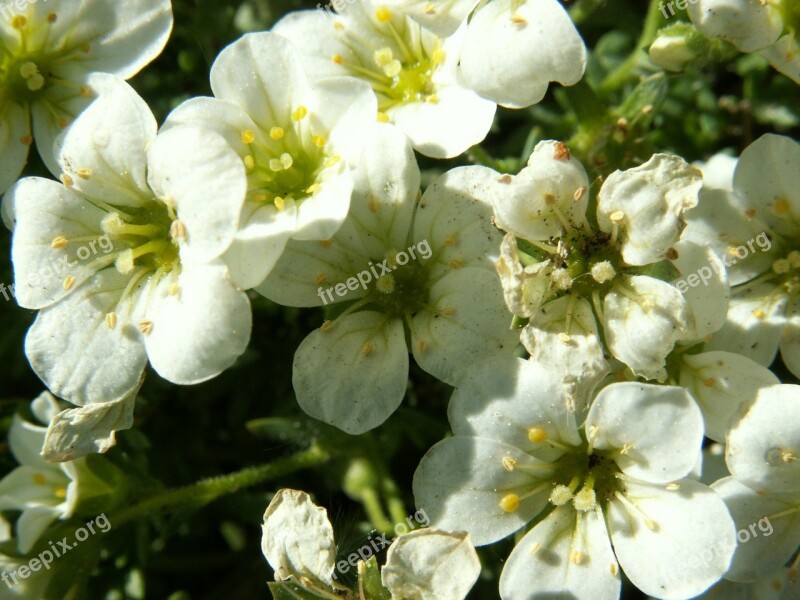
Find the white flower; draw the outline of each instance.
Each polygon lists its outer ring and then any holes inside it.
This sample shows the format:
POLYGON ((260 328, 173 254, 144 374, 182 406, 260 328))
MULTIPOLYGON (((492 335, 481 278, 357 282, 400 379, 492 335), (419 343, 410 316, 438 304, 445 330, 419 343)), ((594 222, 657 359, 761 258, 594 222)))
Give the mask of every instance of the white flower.
POLYGON ((686 238, 708 245, 730 266, 731 283, 735 284, 726 323, 705 348, 734 352, 748 357, 762 365, 770 366, 780 348, 785 365, 796 375, 800 375, 800 195, 800 144, 787 137, 768 134, 761 137, 744 151, 736 167, 732 192, 713 190, 703 193, 701 205, 689 215, 686 238))
POLYGON ((387 0, 387 5, 402 9, 423 25, 443 37, 453 35, 472 12, 467 25, 459 58, 459 74, 469 88, 500 105, 511 108, 524 108, 542 100, 551 81, 555 81, 567 86, 576 84, 582 77, 586 66, 587 54, 585 46, 565 8, 558 0, 497 0, 479 3, 475 0, 455 0, 435 2, 424 0, 387 0))
POLYGON ((379 120, 392 122, 408 136, 417 151, 436 158, 454 157, 483 140, 491 128, 496 108, 494 103, 479 97, 475 92, 462 86, 457 75, 460 48, 464 31, 445 40, 440 39, 403 14, 392 10, 378 1, 361 0, 343 6, 341 16, 317 10, 292 12, 274 26, 273 31, 290 39, 302 54, 305 66, 314 80, 335 78, 353 86, 354 80, 363 80, 371 85, 377 98, 379 120))
POLYGON ((724 503, 712 490, 689 477, 699 455, 703 437, 703 420, 698 408, 686 391, 679 387, 629 383, 610 384, 597 395, 581 428, 574 413, 568 411, 558 376, 540 365, 520 359, 498 357, 472 369, 454 393, 448 413, 454 436, 438 443, 424 457, 414 477, 414 497, 436 527, 467 530, 477 545, 491 544, 535 522, 534 526, 522 537, 507 560, 500 579, 500 596, 505 600, 564 595, 583 600, 617 600, 620 592, 619 566, 639 589, 658 598, 688 598, 703 592, 726 572, 735 546, 735 529, 724 503), (707 560, 697 557, 708 548, 714 550, 707 560))
POLYGON ((740 583, 723 580, 711 588, 704 594, 695 600, 795 600, 800 597, 800 578, 796 577, 796 572, 788 568, 781 568, 773 573, 750 583, 740 583))
POLYGON ((501 175, 479 166, 468 171, 479 181, 493 179, 486 196, 493 202, 497 226, 517 238, 516 247, 507 238, 499 268, 509 310, 529 320, 520 338, 532 356, 563 372, 565 382, 583 397, 607 372, 604 349, 630 367, 638 377, 665 380, 665 359, 677 341, 699 339, 722 327, 729 292, 723 268, 712 252, 681 240, 685 212, 697 203, 701 172, 674 156, 656 154, 643 166, 610 174, 599 192, 596 215, 587 214, 589 181, 584 169, 561 142, 548 141, 537 144, 526 166, 517 176, 501 175), (703 266, 709 270, 708 285, 680 290, 672 281, 703 266), (599 329, 606 344, 600 344, 599 329), (515 255, 521 264, 514 267, 515 255))
MULTIPOLYGON (((15 525, 17 545, 20 552, 24 554, 31 550, 44 531, 57 519, 67 519, 73 516, 79 501, 91 495, 96 480, 81 461, 58 464, 48 463, 39 455, 45 441, 46 428, 23 420, 19 415, 15 415, 9 433, 9 446, 14 457, 20 465, 0 481, 0 510, 22 511, 15 525)), ((45 392, 32 402, 31 409, 35 417, 41 422, 47 424, 60 409, 54 398, 45 392)))
POLYGON ((105 87, 103 79, 89 76, 94 72, 110 73, 126 79, 132 77, 161 52, 171 31, 173 21, 170 0, 52 0, 9 3, 15 5, 10 23, 4 18, 0 26, 0 118, 0 194, 6 191, 23 170, 34 137, 42 159, 53 173, 59 172, 52 145, 56 137, 105 87))
MULTIPOLYGON (((462 600, 469 593, 480 573, 480 562, 467 534, 446 532, 425 528, 398 536, 389 547, 381 576, 383 584, 390 592, 392 600, 414 598, 418 600, 462 600)), ((315 505, 306 492, 289 489, 280 489, 265 512, 262 530, 262 550, 269 563, 274 568, 276 581, 285 581, 293 578, 306 588, 332 590, 338 585, 333 582, 336 553, 333 530, 324 508, 315 505)))
POLYGON ((167 130, 177 125, 186 124, 221 134, 240 158, 246 173, 247 198, 242 211, 241 226, 233 243, 224 256, 235 282, 245 290, 261 284, 282 253, 288 239, 305 240, 328 239, 336 232, 347 214, 353 186, 351 171, 361 152, 376 111, 376 102, 368 84, 351 81, 322 81, 313 85, 308 81, 297 52, 287 40, 273 33, 247 34, 223 50, 211 68, 211 85, 216 98, 192 98, 171 113, 163 129, 167 130))
POLYGON ((726 463, 732 476, 717 482, 713 487, 724 498, 739 531, 745 530, 748 534, 746 542, 741 539, 726 579, 741 582, 753 581, 770 575, 786 563, 798 549, 800 537, 800 424, 796 417, 800 408, 800 385, 776 385, 761 390, 742 418, 730 431, 726 451, 726 463))
POLYGON ((116 401, 128 395, 138 384, 148 360, 159 374, 174 383, 191 384, 207 380, 229 367, 244 350, 250 337, 251 319, 248 297, 230 281, 226 267, 219 259, 233 240, 246 190, 242 163, 219 136, 185 127, 157 135, 155 120, 144 101, 119 79, 113 89, 96 100, 73 124, 60 143, 61 183, 30 177, 17 183, 6 196, 16 220, 12 248, 17 300, 23 307, 41 310, 26 339, 26 353, 33 368, 54 393, 78 405, 116 401))
POLYGON ((277 303, 294 306, 315 306, 343 302, 351 303, 303 340, 294 357, 293 382, 298 402, 308 414, 352 434, 360 434, 381 425, 401 403, 407 387, 409 349, 422 369, 453 386, 473 361, 515 349, 516 342, 502 298, 502 289, 493 265, 500 243, 500 236, 490 223, 491 208, 479 198, 478 182, 465 179, 465 169, 452 170, 433 182, 419 201, 420 173, 408 142, 395 128, 382 124, 365 149, 348 218, 331 240, 320 242, 292 242, 259 291, 277 303))
POLYGON ((696 0, 688 4, 688 13, 691 20, 704 35, 728 41, 741 51, 748 53, 756 52, 766 58, 774 68, 800 84, 800 50, 798 46, 800 26, 800 9, 794 0, 696 0))

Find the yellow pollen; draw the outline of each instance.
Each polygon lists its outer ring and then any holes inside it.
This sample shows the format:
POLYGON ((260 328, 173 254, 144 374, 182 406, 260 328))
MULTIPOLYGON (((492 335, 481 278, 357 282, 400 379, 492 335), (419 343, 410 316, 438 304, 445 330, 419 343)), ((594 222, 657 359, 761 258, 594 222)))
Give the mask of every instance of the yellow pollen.
POLYGON ((649 518, 648 517, 645 521, 645 526, 646 524, 647 528, 654 532, 658 532, 660 528, 657 522, 649 518))
POLYGON ((509 472, 513 472, 518 464, 517 460, 510 456, 505 456, 502 460, 502 464, 504 469, 509 472))
POLYGON ((756 309, 752 311, 752 313, 757 319, 762 320, 766 317, 766 313, 762 310, 760 309, 756 309))
POLYGON ((593 488, 584 487, 581 491, 576 494, 573 500, 575 509, 580 512, 586 512, 594 509, 597 505, 595 492, 593 488))
POLYGON ((118 321, 117 316, 114 312, 110 312, 105 315, 105 322, 108 328, 112 330, 115 329, 118 321))
POLYGON ((610 566, 610 572, 613 577, 617 577, 619 570, 618 564, 614 563, 613 562, 610 566))
POLYGON ((624 443, 622 447, 618 452, 622 455, 628 455, 630 452, 634 447, 632 444, 628 443, 624 443))
POLYGON ((177 296, 180 292, 181 289, 179 284, 178 283, 174 283, 170 285, 168 292, 170 296, 177 296))
POLYGON ((314 279, 316 285, 321 285, 327 282, 327 277, 324 273, 320 273, 315 277, 315 281, 314 279))
POLYGON ((458 236, 454 234, 450 234, 452 235, 448 235, 443 241, 443 244, 447 246, 453 246, 457 244, 458 240, 458 236))
POLYGON ((327 320, 325 321, 324 321, 320 329, 324 332, 327 332, 331 330, 333 326, 333 322, 331 320, 327 320))
POLYGON ((382 123, 386 123, 390 122, 390 118, 389 115, 384 112, 378 112, 377 119, 377 121, 382 123))
POLYGON ((374 348, 374 344, 370 343, 371 342, 367 342, 361 347, 361 352, 364 357, 368 356, 373 352, 374 348))
POLYGON ((56 22, 57 20, 57 14, 55 13, 50 13, 47 18, 48 22, 52 24, 56 22))
POLYGON ((68 174, 64 173, 62 173, 60 177, 60 178, 62 182, 65 187, 70 188, 74 185, 74 181, 73 180, 68 174))
POLYGON ((417 344, 417 349, 419 354, 425 353, 428 347, 428 344, 426 340, 422 339, 420 339, 417 344))
POLYGON ((371 198, 368 203, 368 208, 371 212, 376 213, 378 212, 379 208, 379 203, 377 199, 375 198, 371 198))
POLYGON ((377 65, 382 67, 392 62, 394 59, 393 53, 391 49, 387 47, 384 47, 377 50, 373 53, 373 59, 376 64, 377 65))
POLYGON ((22 15, 16 15, 12 18, 11 23, 12 27, 16 29, 20 29, 24 28, 27 23, 27 18, 22 15))
POLYGON ((254 156, 248 155, 244 157, 243 162, 247 170, 251 170, 255 168, 255 161, 253 157, 254 156))
POLYGON ((575 550, 570 553, 570 560, 573 564, 578 565, 582 564, 585 558, 585 555, 582 551, 575 550))
POLYGON ((332 61, 336 64, 343 64, 344 60, 342 56, 339 54, 334 54, 332 57, 332 61))
POLYGON ((575 192, 573 196, 574 200, 577 202, 581 201, 585 196, 588 190, 587 190, 586 186, 580 186, 575 192))
POLYGON ((499 506, 503 511, 509 513, 514 512, 519 509, 520 504, 520 500, 518 495, 511 493, 504 496, 500 501, 499 506))
MULTIPOLYGON (((58 122, 58 127, 61 129, 65 129, 69 124, 69 120, 63 117, 61 118, 60 118, 58 122)), ((29 82, 29 86, 30 88, 30 84, 29 82)))
POLYGON ((773 263, 772 267, 773 271, 777 274, 784 274, 788 273, 791 269, 791 263, 786 259, 778 259, 773 263))
POLYGON ((187 235, 186 225, 180 220, 174 220, 170 228, 170 237, 174 240, 181 240, 186 239, 187 235))
MULTIPOLYGON (((274 172, 280 172, 284 170, 283 163, 278 159, 274 158, 269 160, 269 165, 270 169, 274 172)), ((247 166, 247 161, 245 158, 245 166, 247 166)), ((245 157, 248 158, 253 158, 251 157, 245 157)))
POLYGON ((534 443, 542 443, 547 440, 548 436, 547 431, 541 427, 536 426, 528 429, 527 434, 530 441, 534 443))
POLYGON ((266 194, 262 193, 254 193, 251 199, 255 202, 264 202, 268 200, 268 196, 266 194))
POLYGON ((435 95, 430 95, 426 97, 426 102, 430 104, 438 104, 439 102, 439 98, 438 96, 434 94, 435 95))
POLYGON ((624 220, 625 216, 624 212, 620 211, 616 211, 609 215, 609 220, 613 223, 618 224, 622 222, 624 220))
POLYGON ((78 169, 77 174, 81 179, 88 180, 92 175, 92 170, 89 168, 80 168, 82 169, 78 169))
POLYGON ((385 294, 392 294, 395 290, 395 279, 390 275, 384 275, 377 279, 376 284, 376 288, 380 293, 385 294))
POLYGON ((67 238, 63 236, 59 236, 54 238, 50 245, 54 249, 61 249, 67 246, 68 242, 67 238))
POLYGON ((791 207, 788 200, 785 198, 779 198, 774 202, 773 207, 774 212, 779 215, 788 215, 791 211, 791 207))
POLYGON ((244 144, 248 145, 252 144, 255 140, 255 133, 251 130, 244 130, 241 135, 241 139, 244 144))
POLYGON ((28 79, 35 74, 38 73, 38 68, 36 64, 31 61, 24 63, 20 66, 19 71, 20 75, 25 79, 28 79))
POLYGON ((323 148, 327 142, 327 141, 325 137, 320 135, 316 135, 312 137, 312 141, 315 146, 319 148, 323 148))
POLYGON ((325 160, 323 164, 324 168, 328 168, 333 166, 340 162, 341 158, 340 156, 336 155, 331 155, 325 160))
POLYGON ((436 8, 435 6, 431 1, 424 6, 423 11, 428 15, 435 15, 436 13, 436 8))
POLYGON ((456 309, 451 307, 445 307, 439 310, 440 315, 447 317, 453 316, 456 312, 456 309))
POLYGON ((139 323, 138 327, 140 331, 144 335, 151 335, 154 325, 152 321, 144 320, 139 323))
POLYGON ((717 381, 713 378, 707 378, 702 381, 702 382, 705 387, 714 387, 717 381))
POLYGON ((87 86, 82 86, 79 91, 82 96, 87 97, 91 97, 92 93, 91 89, 87 86))
POLYGON ((344 24, 340 21, 335 21, 333 25, 335 30, 341 31, 345 29, 345 28, 344 24))
POLYGON ((544 195, 544 200, 547 205, 551 206, 556 204, 557 203, 557 199, 555 195, 548 193, 544 195))
POLYGON ((310 195, 314 195, 318 193, 319 192, 321 188, 320 184, 316 183, 313 184, 307 188, 306 192, 310 195))
POLYGON ((463 264, 460 260, 454 259, 453 259, 448 262, 449 266, 453 269, 457 269, 461 268, 463 264))
POLYGON ((680 484, 672 482, 674 483, 671 483, 667 484, 666 489, 669 491, 675 491, 679 489, 680 489, 680 484))
POLYGON ((284 211, 286 207, 285 206, 285 201, 281 196, 280 198, 279 196, 275 198, 273 202, 276 207, 278 211, 284 211))
POLYGON ((565 344, 569 344, 571 341, 571 337, 567 334, 563 332, 562 332, 558 334, 558 337, 559 341, 565 344))
POLYGON ((76 281, 75 277, 70 275, 66 277, 63 283, 63 286, 64 290, 70 290, 74 285, 76 281))
POLYGON ((331 240, 319 240, 318 243, 321 247, 325 248, 329 248, 333 245, 331 240))
POLYGON ((54 490, 54 494, 56 498, 62 499, 66 498, 67 494, 67 490, 65 487, 61 486, 54 490))
POLYGON ((308 113, 308 109, 304 106, 299 106, 292 114, 292 120, 298 122, 302 120, 306 117, 308 113))
POLYGON ((20 137, 20 142, 25 145, 29 146, 32 145, 33 141, 33 137, 31 135, 27 134, 20 137))
POLYGON ((41 485, 45 484, 46 480, 45 476, 44 475, 40 473, 36 473, 33 477, 34 484, 41 485))
POLYGON ((270 131, 270 136, 272 140, 278 141, 284 138, 285 132, 283 128, 279 127, 272 127, 270 131))
POLYGON ((573 499, 573 495, 567 486, 560 484, 554 487, 549 498, 549 502, 556 506, 562 506, 567 504, 573 499))
POLYGON ((522 27, 526 26, 528 21, 523 16, 516 14, 515 14, 511 16, 511 22, 518 26, 522 27))
POLYGON ((375 17, 378 22, 382 23, 386 23, 390 21, 392 17, 392 12, 388 7, 384 6, 380 6, 375 13, 375 17))
POLYGON ((294 160, 292 156, 288 153, 283 153, 280 157, 280 161, 284 169, 287 170, 291 168, 294 164, 294 160))

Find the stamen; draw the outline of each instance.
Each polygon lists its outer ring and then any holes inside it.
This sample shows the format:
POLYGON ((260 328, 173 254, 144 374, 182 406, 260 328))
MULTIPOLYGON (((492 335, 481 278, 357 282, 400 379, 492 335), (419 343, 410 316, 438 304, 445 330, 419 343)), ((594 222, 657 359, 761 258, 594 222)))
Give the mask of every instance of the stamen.
POLYGON ((270 131, 270 136, 272 140, 278 141, 284 138, 285 132, 283 128, 279 127, 272 127, 270 131))

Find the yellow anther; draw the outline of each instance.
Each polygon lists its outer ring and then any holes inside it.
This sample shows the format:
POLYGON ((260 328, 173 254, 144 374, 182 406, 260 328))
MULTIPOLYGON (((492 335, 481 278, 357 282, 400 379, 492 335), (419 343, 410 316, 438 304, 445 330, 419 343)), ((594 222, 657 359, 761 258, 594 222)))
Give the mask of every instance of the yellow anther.
MULTIPOLYGON (((60 118, 58 122, 58 126, 60 129, 64 129, 69 125, 69 121, 67 118, 63 117, 61 118, 60 118)), ((30 88, 30 83, 29 86, 30 88)))
POLYGON ((446 246, 453 246, 457 244, 458 242, 458 238, 456 234, 450 234, 443 240, 443 244, 446 246))
POLYGON ((445 61, 446 53, 440 48, 436 48, 432 54, 431 59, 434 64, 439 64, 445 61))
POLYGON ((34 473, 33 479, 34 483, 38 485, 42 485, 46 483, 46 479, 44 475, 40 473, 36 473, 35 475, 34 473))
POLYGON ((390 294, 394 292, 396 287, 396 283, 394 278, 390 275, 384 275, 377 279, 376 284, 376 288, 380 293, 385 294, 390 294))
POLYGON ((433 94, 426 97, 426 102, 430 104, 438 104, 440 100, 438 96, 434 94, 433 94))
POLYGON ((29 61, 22 64, 19 69, 19 72, 23 79, 28 79, 35 74, 39 72, 36 64, 29 61))
POLYGON ((77 174, 81 179, 88 180, 92 175, 93 174, 92 169, 88 168, 81 168, 77 170, 77 174))
MULTIPOLYGON (((271 171, 276 172, 280 172, 284 170, 283 164, 278 158, 274 158, 269 160, 269 167, 271 171)), ((245 166, 247 162, 245 159, 245 166)), ((251 157, 245 157, 248 158, 253 158, 251 157)))
POLYGON ((320 326, 321 331, 326 332, 330 331, 333 327, 333 321, 329 320, 325 320, 327 321, 324 321, 321 327, 320 326))
POLYGON ((92 96, 92 92, 90 88, 87 86, 82 86, 79 91, 82 97, 88 97, 92 96))
POLYGON ((49 13, 47 17, 47 21, 51 24, 55 23, 57 20, 57 14, 55 13, 49 13))
POLYGON ((557 202, 557 197, 554 195, 550 193, 546 193, 544 196, 544 200, 547 205, 552 206, 556 204, 557 202))
POLYGON ((436 12, 436 7, 431 1, 424 6, 423 10, 425 14, 430 15, 435 15, 437 11, 436 12))
POLYGON ((601 284, 605 283, 614 279, 616 272, 610 261, 602 261, 594 264, 591 268, 591 277, 597 282, 601 284))
POLYGON ((278 141, 284 138, 285 132, 283 128, 275 126, 270 129, 270 136, 272 140, 278 141))
POLYGON ((705 387, 714 387, 716 384, 716 380, 713 378, 705 378, 702 382, 705 387))
POLYGON ((624 443, 622 447, 618 452, 622 455, 628 455, 632 449, 634 449, 633 445, 629 443, 624 443))
POLYGON ((179 220, 172 221, 170 228, 170 237, 174 240, 181 240, 186 239, 187 235, 186 227, 183 221, 179 220))
POLYGON ((762 321, 765 317, 766 319, 766 314, 763 310, 759 309, 756 309, 752 311, 753 316, 762 321))
POLYGON ((382 67, 390 63, 394 58, 392 50, 388 47, 384 47, 377 50, 373 53, 373 60, 377 65, 382 67))
POLYGON ((570 561, 575 565, 579 565, 583 563, 585 559, 585 555, 582 551, 574 550, 570 554, 570 561))
POLYGON ((393 78, 398 76, 402 72, 403 68, 402 64, 398 59, 393 59, 387 64, 382 66, 382 70, 387 77, 393 78))
POLYGON ((283 153, 280 157, 280 161, 284 169, 287 170, 291 168, 294 164, 294 160, 290 153, 283 153))
POLYGON ((244 144, 248 145, 252 144, 255 140, 255 133, 251 130, 244 130, 241 135, 241 139, 244 144))
POLYGON ((520 27, 524 27, 529 22, 524 17, 518 14, 513 14, 511 17, 511 22, 520 27))
POLYGON ((254 193, 251 197, 252 201, 257 202, 264 202, 268 200, 268 196, 264 193, 254 193))
POLYGON ((67 488, 62 486, 60 486, 54 490, 54 496, 57 498, 61 499, 65 499, 67 495, 67 488))
POLYGON ((384 6, 380 6, 375 13, 375 17, 378 22, 382 23, 386 23, 390 21, 392 17, 392 12, 388 7, 384 6))
POLYGON ((542 443, 547 440, 548 436, 547 432, 543 427, 535 426, 528 429, 527 434, 530 441, 534 443, 542 443))
POLYGON ((34 141, 32 136, 28 134, 21 136, 19 141, 23 144, 28 146, 32 145, 33 141, 34 141))
POLYGON ((597 505, 595 491, 591 488, 585 487, 575 495, 573 502, 575 509, 580 512, 587 512, 595 509, 597 505))
POLYGON ((428 348, 428 344, 426 340, 422 339, 420 339, 417 344, 417 350, 419 354, 421 354, 426 352, 428 348))
POLYGON ((572 340, 571 336, 564 332, 560 332, 558 336, 559 341, 565 344, 569 344, 572 340))
POLYGON ((505 512, 509 513, 514 512, 519 509, 520 504, 520 500, 517 494, 509 493, 511 494, 504 495, 499 504, 499 507, 505 512))
POLYGON ((169 288, 168 292, 170 296, 176 296, 180 294, 181 288, 179 284, 177 283, 172 283, 169 288))
POLYGON ((38 91, 42 89, 45 84, 45 80, 43 76, 38 73, 34 73, 31 77, 27 79, 27 86, 30 91, 38 91))
POLYGON ((254 157, 252 155, 248 155, 244 157, 243 162, 244 165, 247 170, 252 170, 254 169, 256 165, 254 157))
POLYGON ((498 183, 500 183, 506 185, 510 185, 513 181, 513 176, 509 174, 504 174, 497 179, 498 183))
POLYGON ((116 313, 110 312, 105 315, 105 322, 108 328, 112 330, 115 329, 118 321, 116 313))
POLYGON ((321 188, 320 184, 316 183, 313 184, 307 188, 306 192, 310 195, 314 195, 318 193, 319 192, 321 188))
POLYGON ((518 462, 517 460, 510 456, 505 456, 502 460, 502 464, 504 469, 509 472, 513 472, 516 469, 518 462))
POLYGON ((54 249, 62 249, 68 245, 68 239, 63 236, 56 236, 51 243, 51 247, 54 249))
POLYGON ((284 198, 277 196, 274 200, 273 202, 278 211, 284 211, 286 207, 284 198))
POLYGON ((569 488, 566 485, 561 484, 554 486, 549 498, 549 502, 556 506, 564 506, 573 500, 573 495, 569 488))
POLYGON ((341 31, 345 29, 345 25, 340 21, 336 21, 332 24, 337 31, 341 31))
POLYGON ((378 212, 380 205, 379 206, 379 202, 376 198, 372 197, 368 202, 368 208, 371 212, 376 213, 378 212))
POLYGON ((122 252, 117 258, 115 262, 115 266, 118 271, 119 272, 124 275, 130 274, 134 269, 134 263, 133 250, 129 249, 122 252))
POLYGON ((439 310, 439 314, 442 316, 448 317, 452 316, 456 313, 456 309, 452 307, 444 307, 439 310))
POLYGON ((329 248, 333 245, 331 240, 319 240, 318 243, 321 247, 325 248, 329 248))
POLYGON ((70 290, 74 285, 77 279, 73 276, 71 275, 66 277, 63 283, 63 286, 64 290, 70 290))
POLYGON ((586 186, 580 186, 575 192, 573 196, 574 200, 577 202, 581 201, 585 196, 588 190, 586 186))
POLYGON ((676 483, 673 482, 666 485, 666 489, 669 491, 676 491, 680 489, 680 484, 676 483))
POLYGON ((151 335, 154 325, 152 321, 147 320, 143 320, 138 324, 138 328, 143 335, 151 335))
POLYGON ((784 274, 788 273, 791 269, 791 263, 786 259, 778 259, 773 263, 772 267, 773 271, 777 274, 784 274))
POLYGON ((645 518, 645 524, 648 529, 654 532, 658 532, 660 528, 657 522, 649 518, 645 518))
POLYGON ((20 29, 24 28, 27 23, 27 18, 22 15, 16 15, 12 18, 11 23, 12 27, 16 29, 20 29))
POLYGON ((327 282, 328 280, 326 274, 322 273, 320 273, 315 277, 315 281, 314 279, 316 285, 321 285, 327 282))
POLYGON ((331 155, 324 161, 323 166, 324 168, 328 168, 333 166, 337 164, 341 161, 341 157, 338 155, 331 155))
POLYGON ((625 218, 625 216, 624 212, 620 211, 615 211, 609 215, 609 220, 613 223, 618 224, 622 222, 625 218))
POLYGON ((779 215, 788 215, 791 211, 791 206, 789 202, 786 198, 779 198, 774 202, 773 207, 774 212, 779 215))
POLYGON ((320 135, 315 135, 312 137, 312 141, 315 146, 319 148, 323 148, 326 145, 327 141, 325 137, 320 135))
POLYGON ((462 261, 461 261, 457 259, 453 259, 448 262, 448 265, 453 269, 458 269, 462 267, 463 265, 462 261))
POLYGON ((308 113, 308 109, 304 106, 299 106, 292 114, 292 119, 297 122, 300 121, 306 117, 308 113))
POLYGON ((68 174, 64 173, 60 174, 60 179, 65 187, 70 188, 74 185, 74 181, 73 180, 68 174))
POLYGON ((384 112, 378 112, 377 119, 378 122, 386 123, 390 122, 390 118, 389 115, 384 112))
POLYGON ((619 568, 617 563, 611 563, 609 570, 612 576, 615 577, 617 576, 619 572, 619 568))
POLYGON ((364 357, 368 356, 372 353, 374 349, 374 345, 370 342, 365 342, 367 343, 364 343, 361 349, 361 353, 364 357))
POLYGON ((559 160, 570 160, 571 156, 570 152, 567 146, 562 142, 556 142, 554 145, 554 159, 559 160))
POLYGON ((332 57, 332 61, 336 64, 340 65, 344 63, 344 61, 343 57, 339 54, 334 54, 332 57))

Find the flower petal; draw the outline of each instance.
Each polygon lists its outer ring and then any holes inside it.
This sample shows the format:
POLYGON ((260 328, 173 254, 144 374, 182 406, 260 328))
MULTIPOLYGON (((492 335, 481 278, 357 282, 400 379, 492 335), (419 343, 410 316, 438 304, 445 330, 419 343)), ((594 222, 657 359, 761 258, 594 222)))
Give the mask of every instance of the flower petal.
POLYGON ((377 312, 362 311, 337 319, 326 329, 315 330, 299 346, 294 357, 293 372, 293 383, 298 402, 306 413, 353 435, 361 434, 380 425, 397 409, 404 398, 408 375, 408 354, 402 321, 377 312))
MULTIPOLYGON (((0 165, 0 195, 4 194, 20 175, 25 166, 30 148, 30 144, 25 142, 27 136, 31 135, 31 126, 22 107, 14 103, 9 103, 0 117, 0 155, 4 156, 0 165)), ((4 206, 4 221, 7 227, 12 228, 6 216, 7 210, 4 206)))
POLYGON ((688 13, 693 23, 707 36, 723 39, 731 43, 743 52, 751 52, 768 46, 777 40, 782 28, 781 18, 772 6, 745 0, 698 0, 689 3, 688 13))

